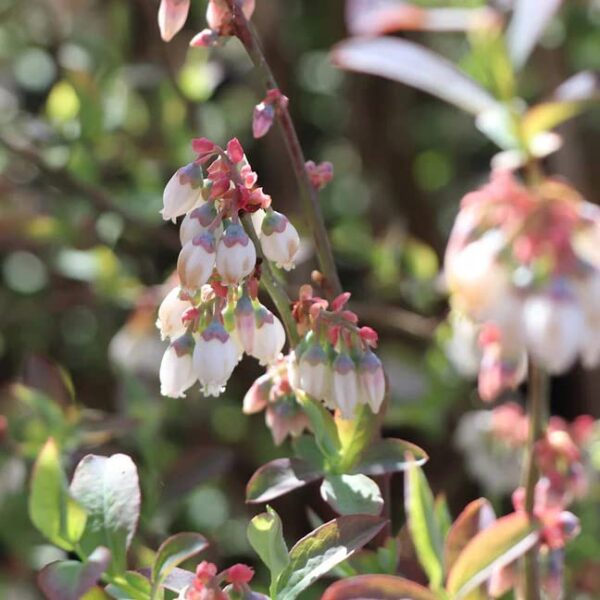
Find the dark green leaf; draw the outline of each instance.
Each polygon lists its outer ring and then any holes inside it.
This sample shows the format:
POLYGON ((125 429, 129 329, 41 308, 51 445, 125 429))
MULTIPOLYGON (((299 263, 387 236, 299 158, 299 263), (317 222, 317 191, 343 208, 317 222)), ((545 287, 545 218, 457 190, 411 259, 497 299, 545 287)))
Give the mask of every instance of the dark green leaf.
POLYGON ((259 468, 248 482, 246 492, 246 501, 252 503, 266 502, 319 479, 323 477, 323 473, 316 470, 305 462, 299 459, 288 459, 284 458, 274 460, 259 468))
POLYGON ((366 475, 358 474, 356 475, 327 475, 321 486, 321 497, 340 515, 361 514, 379 515, 383 507, 383 499, 378 485, 366 475))
POLYGON ((327 589, 320 600, 437 600, 437 596, 428 589, 412 581, 399 577, 387 575, 361 575, 336 582, 327 589))
POLYGON ((174 535, 170 537, 162 543, 157 552, 154 563, 152 574, 152 580, 160 584, 170 574, 173 569, 186 560, 199 553, 208 547, 208 541, 201 534, 187 532, 174 535))
POLYGON ((352 470, 353 473, 361 473, 369 475, 383 475, 381 474, 403 471, 415 465, 423 465, 428 459, 428 455, 420 448, 414 444, 398 439, 392 439, 388 438, 376 442, 365 452, 360 461, 352 470))

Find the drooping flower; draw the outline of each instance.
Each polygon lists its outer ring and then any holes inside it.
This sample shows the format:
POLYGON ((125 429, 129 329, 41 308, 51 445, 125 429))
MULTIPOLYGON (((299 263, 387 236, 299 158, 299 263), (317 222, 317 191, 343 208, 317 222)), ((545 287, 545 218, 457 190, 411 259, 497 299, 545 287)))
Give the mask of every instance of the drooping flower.
POLYGON ((163 199, 163 209, 160 211, 164 220, 171 220, 175 222, 176 218, 185 214, 191 210, 201 199, 203 176, 201 167, 196 163, 191 163, 186 166, 181 168, 172 176, 164 190, 163 199))
POLYGON ((267 365, 275 361, 280 355, 286 340, 285 331, 281 322, 273 313, 261 305, 255 314, 256 322, 256 326, 252 348, 252 350, 248 353, 258 359, 260 364, 267 365))
POLYGON ((174 341, 165 352, 161 364, 159 374, 161 386, 161 395, 174 398, 185 397, 185 391, 191 387, 195 382, 197 378, 192 359, 193 339, 188 334, 174 341))
POLYGON ((215 319, 200 335, 196 343, 193 355, 193 364, 196 375, 201 384, 205 395, 219 396, 223 391, 232 373, 240 358, 240 352, 233 339, 219 321, 215 319))
POLYGON ((248 294, 245 293, 237 300, 234 311, 235 329, 241 345, 243 349, 246 353, 251 354, 253 350, 256 331, 256 325, 255 308, 248 294))
POLYGON ((216 256, 215 238, 213 233, 208 231, 198 235, 184 245, 181 251, 178 259, 177 270, 181 285, 185 290, 193 293, 199 290, 209 279, 215 266, 216 256))
POLYGON ((331 367, 326 353, 322 346, 317 343, 312 343, 305 352, 303 352, 299 361, 299 376, 301 389, 318 400, 325 401, 329 399, 331 391, 331 367))
POLYGON ((169 292, 160 305, 158 311, 158 318, 156 322, 156 326, 160 331, 162 340, 169 338, 173 339, 182 335, 186 332, 186 327, 182 320, 184 314, 191 306, 189 301, 180 299, 181 287, 175 287, 169 292))
POLYGON ((385 377, 382 362, 370 349, 368 349, 360 358, 358 369, 359 380, 362 394, 374 413, 378 413, 385 397, 385 377))
POLYGON ((341 414, 342 418, 349 420, 353 418, 355 413, 356 408, 359 403, 359 383, 354 362, 347 353, 342 352, 334 359, 332 367, 332 398, 333 406, 339 409, 341 414))
POLYGON ((279 267, 289 271, 295 267, 295 258, 298 252, 300 245, 300 239, 297 231, 295 228, 284 215, 273 210, 269 210, 262 222, 260 239, 261 247, 265 256, 279 267))
POLYGON ((226 228, 217 246, 216 267, 224 283, 230 285, 238 284, 242 279, 251 273, 254 269, 256 261, 256 251, 253 244, 241 225, 242 224, 232 222, 226 228))
MULTIPOLYGON (((180 225, 180 237, 181 245, 183 246, 197 236, 208 231, 209 227, 214 224, 218 217, 218 214, 214 203, 209 202, 205 202, 187 213, 180 225)), ((219 238, 222 231, 215 229, 215 238, 219 238)))

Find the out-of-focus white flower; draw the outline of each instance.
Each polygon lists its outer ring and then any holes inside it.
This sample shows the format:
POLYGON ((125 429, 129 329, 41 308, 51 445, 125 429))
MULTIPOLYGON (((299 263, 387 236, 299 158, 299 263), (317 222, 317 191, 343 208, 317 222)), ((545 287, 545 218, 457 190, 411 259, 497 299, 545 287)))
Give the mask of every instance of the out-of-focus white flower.
POLYGON ((334 407, 339 409, 342 417, 348 420, 353 418, 357 406, 359 402, 359 381, 357 375, 355 364, 348 354, 344 353, 340 353, 335 359, 332 366, 332 383, 331 400, 334 407))
POLYGON ((327 355, 321 345, 315 343, 310 346, 302 355, 299 362, 299 367, 300 383, 301 389, 318 400, 325 401, 329 399, 331 388, 331 368, 329 364, 327 355))
POLYGON ((189 309, 191 305, 189 301, 180 300, 179 295, 182 288, 176 287, 169 292, 160 305, 158 312, 158 318, 156 322, 156 326, 160 331, 161 339, 165 340, 167 338, 173 339, 185 334, 186 328, 182 321, 182 317, 185 311, 189 309))
POLYGON ((193 364, 195 372, 202 386, 204 395, 218 396, 223 392, 230 377, 241 356, 239 349, 233 339, 227 332, 221 323, 215 320, 199 335, 193 354, 193 364))
POLYGON ((289 354, 286 356, 287 368, 287 375, 288 381, 291 387, 295 390, 300 387, 300 371, 298 361, 296 354, 294 350, 290 350, 289 354))
POLYGON ((159 374, 161 386, 161 395, 174 398, 185 397, 185 391, 193 385, 197 378, 193 367, 190 343, 194 343, 192 339, 188 340, 188 336, 185 336, 177 340, 166 350, 161 363, 159 374))
POLYGON ((378 413, 385 397, 385 377, 382 363, 378 357, 368 348, 367 351, 361 356, 358 368, 359 382, 361 386, 361 391, 366 402, 374 413, 378 413))
POLYGON ((551 294, 537 294, 530 297, 525 301, 523 311, 523 322, 527 346, 533 357, 551 373, 556 374, 566 371, 576 359, 585 333, 585 322, 581 308, 572 297, 555 296, 551 294))
POLYGON ((175 222, 176 218, 185 214, 191 210, 201 199, 203 176, 201 166, 195 163, 191 163, 186 166, 181 168, 172 176, 164 190, 163 199, 163 209, 160 211, 164 220, 171 220, 175 222))
POLYGON ((450 315, 450 325, 452 329, 451 336, 444 346, 447 357, 459 374, 463 377, 469 378, 476 377, 479 370, 481 359, 481 351, 477 342, 480 326, 462 314, 456 311, 452 311, 450 315))
POLYGON ((267 365, 273 363, 280 355, 286 340, 285 331, 281 322, 271 311, 262 306, 257 310, 256 317, 257 326, 254 335, 253 345, 250 354, 259 360, 260 365, 267 365))
POLYGON ((197 236, 185 244, 181 251, 178 259, 177 270, 182 288, 193 293, 200 289, 207 282, 211 275, 215 264, 216 255, 215 248, 215 239, 213 234, 207 231, 197 236))
POLYGON ((254 382, 245 395, 243 402, 243 410, 244 414, 254 414, 266 408, 269 400, 269 393, 273 385, 272 374, 267 372, 254 381, 254 382))
POLYGON ((239 283, 243 278, 252 273, 256 263, 256 251, 252 242, 242 227, 240 223, 232 223, 228 225, 217 246, 216 267, 223 280, 223 284, 230 285, 239 283))
MULTIPOLYGON (((217 217, 217 211, 214 203, 210 202, 204 202, 186 214, 180 225, 180 237, 181 245, 183 246, 197 236, 207 231, 214 222, 217 217)), ((216 240, 220 237, 222 230, 215 229, 214 233, 216 240)))
POLYGON ((273 262, 279 267, 289 271, 295 267, 295 258, 298 252, 300 245, 300 239, 297 230, 283 214, 269 209, 262 223, 260 237, 261 247, 267 259, 273 262))

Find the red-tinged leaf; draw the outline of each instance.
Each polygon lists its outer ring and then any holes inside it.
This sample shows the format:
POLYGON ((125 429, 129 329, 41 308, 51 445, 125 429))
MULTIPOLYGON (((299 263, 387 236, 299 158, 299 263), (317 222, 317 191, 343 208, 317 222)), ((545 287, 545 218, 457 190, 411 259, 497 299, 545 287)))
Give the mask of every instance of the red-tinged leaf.
POLYGON ((353 473, 362 473, 368 475, 381 475, 386 473, 401 472, 413 466, 420 466, 426 463, 428 459, 426 452, 416 445, 400 439, 387 438, 374 443, 364 452, 359 462, 352 470, 353 473))
POLYGON ((277 580, 275 597, 279 600, 293 600, 304 590, 320 577, 345 560, 379 533, 387 521, 378 517, 363 515, 344 516, 326 523, 309 534, 296 543, 289 553, 290 562, 277 580))
POLYGON ((562 0, 516 0, 513 15, 506 33, 509 53, 512 63, 517 70, 523 67, 548 24, 562 4, 562 0))
POLYGON ((454 564, 457 558, 466 546, 477 534, 493 524, 496 519, 494 511, 489 501, 484 498, 480 498, 467 505, 452 525, 448 534, 445 545, 445 564, 447 569, 450 570, 454 564))
POLYGON ((430 590, 410 580, 389 575, 362 575, 338 581, 329 587, 320 600, 436 600, 437 596, 430 590))
POLYGON ((78 600, 94 587, 106 569, 110 561, 110 553, 107 548, 98 547, 85 562, 72 560, 58 561, 51 563, 42 569, 38 575, 37 582, 45 597, 49 600, 78 600))
POLYGON ((348 0, 346 11, 346 19, 349 31, 354 35, 377 35, 402 30, 443 31, 465 31, 474 26, 480 20, 494 17, 498 18, 496 12, 489 8, 426 8, 398 0, 348 0))
POLYGON ((246 495, 246 501, 250 503, 259 503, 266 502, 283 495, 293 490, 304 486, 323 477, 323 473, 302 460, 282 458, 271 461, 258 469, 247 484, 246 495))
POLYGON ((452 63, 441 56, 417 44, 403 39, 388 37, 372 39, 352 39, 337 45, 333 52, 333 62, 341 68, 385 77, 406 84, 434 95, 467 111, 476 114, 495 108, 498 104, 491 95, 452 63))
POLYGON ((190 0, 161 0, 158 15, 158 21, 162 39, 168 42, 182 29, 186 22, 190 7, 190 0))
POLYGON ((466 546, 457 558, 449 574, 446 588, 449 594, 456 600, 464 598, 489 578, 494 570, 508 565, 527 551, 538 541, 539 536, 535 525, 525 513, 514 513, 498 520, 491 526, 477 534, 466 546))
POLYGON ((170 537, 162 543, 157 552, 153 568, 153 581, 160 583, 181 563, 206 549, 209 544, 205 537, 197 533, 189 532, 183 532, 170 537))

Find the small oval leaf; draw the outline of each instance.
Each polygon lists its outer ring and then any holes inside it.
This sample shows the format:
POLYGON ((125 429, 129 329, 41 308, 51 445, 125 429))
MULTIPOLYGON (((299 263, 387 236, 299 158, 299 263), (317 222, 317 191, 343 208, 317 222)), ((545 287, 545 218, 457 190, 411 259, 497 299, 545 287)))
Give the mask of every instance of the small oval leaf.
POLYGON ((272 580, 276 579, 289 563, 288 550, 283 535, 281 520, 278 515, 271 507, 267 507, 267 512, 258 515, 253 518, 250 523, 247 530, 247 537, 252 547, 257 553, 265 565, 269 568, 272 580))
POLYGON ((360 473, 368 475, 382 475, 387 473, 400 472, 405 470, 415 465, 420 466, 426 463, 428 459, 426 452, 416 445, 400 439, 387 438, 373 443, 366 451, 361 458, 360 462, 352 469, 352 473, 360 473))
POLYGON ((390 575, 362 575, 338 581, 329 587, 320 600, 437 600, 437 596, 428 589, 410 580, 390 575))
POLYGON ((181 563, 206 549, 209 544, 205 537, 197 533, 185 532, 171 536, 161 544, 157 552, 152 572, 153 581, 160 583, 181 563))
POLYGON ((337 513, 343 515, 359 514, 380 515, 384 504, 380 489, 376 482, 363 474, 356 475, 327 475, 321 486, 321 496, 337 513))

